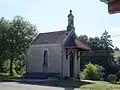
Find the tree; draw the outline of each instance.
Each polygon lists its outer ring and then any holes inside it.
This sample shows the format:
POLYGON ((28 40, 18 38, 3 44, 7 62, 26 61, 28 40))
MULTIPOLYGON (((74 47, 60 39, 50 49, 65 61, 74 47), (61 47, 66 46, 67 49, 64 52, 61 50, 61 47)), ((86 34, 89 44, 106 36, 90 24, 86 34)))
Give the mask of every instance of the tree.
MULTIPOLYGON (((103 50, 103 46, 101 44, 101 39, 98 37, 96 37, 92 38, 94 37, 89 37, 89 39, 87 35, 81 35, 79 38, 80 40, 86 44, 92 49, 92 53, 91 54, 88 50, 89 57, 88 54, 86 58, 85 54, 83 57, 81 54, 81 64, 82 68, 87 64, 89 63, 89 61, 94 64, 96 64, 97 63, 98 65, 98 61, 101 66, 100 62, 101 63, 99 59, 99 56, 96 57, 96 56, 98 52, 98 51, 103 50), (87 39, 83 39, 86 38, 87 37, 87 39)), ((82 53, 84 54, 84 50, 82 53)), ((86 51, 85 52, 86 54, 86 51)), ((81 70, 82 70, 83 69, 81 69, 81 70)))
POLYGON ((18 68, 16 64, 14 63, 18 63, 18 65, 22 66, 19 69, 23 67, 24 65, 23 59, 24 61, 25 59, 26 52, 32 40, 33 40, 37 33, 36 32, 36 26, 31 24, 31 23, 19 16, 17 16, 13 18, 14 19, 10 21, 6 20, 3 18, 0 19, 0 61, 1 63, 0 68, 1 72, 3 70, 2 67, 4 63, 5 60, 10 61, 10 74, 13 75, 13 70, 15 67, 12 66, 16 66, 16 71, 17 69, 18 71, 18 68))
POLYGON ((115 71, 113 67, 114 67, 113 64, 114 66, 114 62, 113 58, 114 60, 112 52, 113 54, 114 52, 112 42, 111 37, 106 30, 105 31, 102 36, 101 38, 102 42, 103 47, 104 45, 104 50, 106 51, 104 51, 106 54, 106 58, 105 56, 106 60, 105 59, 106 63, 104 63, 104 66, 106 69, 107 74, 109 74, 111 73, 109 72, 114 73, 114 71, 115 71))
POLYGON ((36 34, 36 27, 33 25, 29 23, 31 22, 26 21, 26 20, 19 16, 17 16, 11 21, 9 22, 10 26, 8 31, 9 33, 7 34, 8 48, 10 63, 10 74, 13 75, 13 64, 14 60, 23 60, 25 57, 26 50, 27 50, 31 42, 35 36, 36 34))
POLYGON ((0 72, 4 72, 4 63, 7 58, 7 45, 6 38, 9 27, 9 22, 2 17, 0 20, 0 72))
POLYGON ((89 39, 87 35, 80 35, 79 38, 84 44, 88 45, 89 39))
POLYGON ((113 47, 111 38, 111 34, 110 36, 106 30, 105 31, 101 37, 102 43, 103 44, 105 45, 105 49, 109 49, 109 48, 113 47))
MULTIPOLYGON (((86 40, 85 41, 84 36, 87 37, 85 36, 87 35, 82 35, 82 39, 81 36, 79 37, 82 42, 83 40, 85 44, 86 42, 88 46, 92 49, 92 53, 88 52, 89 56, 82 56, 81 54, 81 64, 83 64, 85 65, 83 66, 84 65, 80 65, 82 66, 82 68, 87 64, 90 62, 89 61, 94 64, 97 64, 104 67, 105 68, 105 72, 107 76, 109 73, 115 73, 116 71, 114 67, 114 62, 113 60, 114 58, 112 53, 114 53, 114 51, 112 47, 113 47, 112 43, 112 39, 111 41, 110 36, 106 30, 101 37, 95 37, 93 38, 91 37, 86 40)), ((84 55, 84 52, 83 53, 84 55)))

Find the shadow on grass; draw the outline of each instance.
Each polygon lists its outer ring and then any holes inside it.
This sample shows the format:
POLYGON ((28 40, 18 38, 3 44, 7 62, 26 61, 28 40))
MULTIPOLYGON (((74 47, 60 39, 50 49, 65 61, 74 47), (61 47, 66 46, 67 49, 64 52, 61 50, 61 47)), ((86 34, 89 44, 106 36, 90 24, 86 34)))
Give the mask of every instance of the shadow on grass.
POLYGON ((93 84, 89 82, 87 82, 76 80, 70 79, 68 80, 52 80, 48 81, 34 82, 29 82, 31 81, 27 82, 29 81, 22 81, 17 83, 21 83, 24 84, 37 85, 47 86, 60 87, 65 88, 65 90, 72 90, 75 88, 79 88, 80 86, 88 84, 93 84), (71 88, 72 89, 70 89, 70 88, 71 88))

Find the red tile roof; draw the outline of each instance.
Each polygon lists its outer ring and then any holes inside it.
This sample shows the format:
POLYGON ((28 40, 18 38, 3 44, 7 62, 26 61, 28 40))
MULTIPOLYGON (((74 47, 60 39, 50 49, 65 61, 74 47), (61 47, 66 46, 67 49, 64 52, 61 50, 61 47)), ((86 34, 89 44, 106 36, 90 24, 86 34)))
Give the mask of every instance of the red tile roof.
POLYGON ((77 48, 79 48, 89 50, 91 49, 80 41, 81 40, 75 39, 75 43, 77 48))

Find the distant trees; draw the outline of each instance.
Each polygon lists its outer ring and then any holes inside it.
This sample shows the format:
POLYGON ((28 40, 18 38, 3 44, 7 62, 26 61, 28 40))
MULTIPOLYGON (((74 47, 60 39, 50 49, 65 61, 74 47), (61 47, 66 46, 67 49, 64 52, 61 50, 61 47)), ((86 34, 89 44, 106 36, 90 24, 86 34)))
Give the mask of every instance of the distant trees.
POLYGON ((28 49, 29 45, 35 36, 36 34, 36 30, 37 30, 34 24, 33 26, 31 23, 19 16, 17 16, 15 17, 11 20, 12 21, 6 20, 3 18, 0 19, 0 65, 1 63, 0 68, 0 72, 7 72, 7 73, 9 72, 4 69, 7 69, 9 65, 9 71, 10 75, 13 75, 15 71, 17 73, 23 69, 24 65, 24 63, 26 51, 28 49), (7 66, 4 65, 8 64, 7 65, 7 66))
MULTIPOLYGON (((105 74, 107 75, 111 73, 116 73, 116 69, 114 67, 114 59, 113 55, 114 51, 112 47, 113 47, 112 42, 111 38, 110 40, 111 37, 106 30, 105 31, 101 37, 97 37, 91 38, 93 37, 89 37, 86 35, 82 35, 79 37, 81 41, 85 43, 87 45, 92 49, 92 50, 91 54, 89 51, 89 56, 85 57, 87 56, 82 56, 81 54, 81 70, 83 70, 83 68, 87 63, 88 65, 89 61, 94 64, 97 64, 104 67, 105 69, 105 74)), ((82 54, 83 54, 87 52, 82 52, 82 54)))

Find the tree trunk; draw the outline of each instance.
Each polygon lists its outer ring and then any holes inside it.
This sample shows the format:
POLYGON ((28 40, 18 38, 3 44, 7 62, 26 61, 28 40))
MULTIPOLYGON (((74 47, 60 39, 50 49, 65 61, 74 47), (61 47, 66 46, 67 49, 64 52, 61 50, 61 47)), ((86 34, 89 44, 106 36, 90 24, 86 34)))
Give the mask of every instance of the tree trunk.
POLYGON ((13 73, 13 34, 10 42, 9 41, 10 45, 10 74, 12 77, 13 73))
MULTIPOLYGON (((13 46, 14 45, 10 44, 10 74, 12 77, 13 73, 13 53, 12 55, 13 51, 13 46)), ((13 43, 13 38, 12 41, 13 43)))
POLYGON ((10 64, 10 74, 12 77, 13 73, 13 59, 11 55, 10 64))

